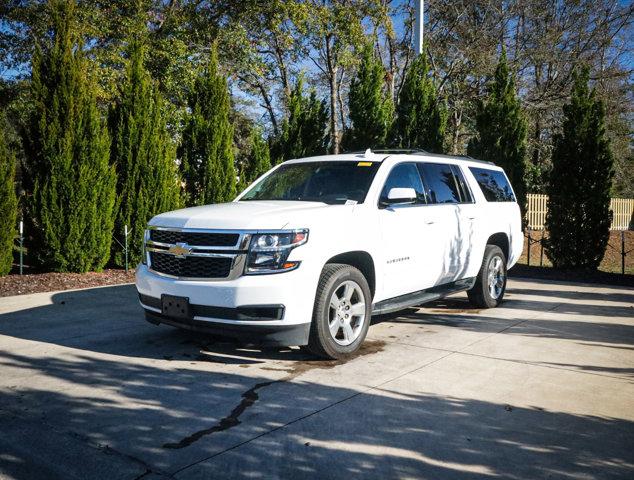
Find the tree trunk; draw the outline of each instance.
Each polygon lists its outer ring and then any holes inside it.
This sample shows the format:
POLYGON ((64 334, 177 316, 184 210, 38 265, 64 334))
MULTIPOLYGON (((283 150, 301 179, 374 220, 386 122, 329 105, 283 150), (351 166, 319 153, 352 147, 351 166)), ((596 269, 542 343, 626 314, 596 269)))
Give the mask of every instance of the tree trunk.
POLYGON ((327 36, 325 44, 326 48, 327 69, 329 85, 330 105, 330 140, 332 152, 334 154, 338 154, 340 149, 340 142, 338 130, 337 113, 337 83, 337 66, 333 59, 331 44, 331 36, 327 36))

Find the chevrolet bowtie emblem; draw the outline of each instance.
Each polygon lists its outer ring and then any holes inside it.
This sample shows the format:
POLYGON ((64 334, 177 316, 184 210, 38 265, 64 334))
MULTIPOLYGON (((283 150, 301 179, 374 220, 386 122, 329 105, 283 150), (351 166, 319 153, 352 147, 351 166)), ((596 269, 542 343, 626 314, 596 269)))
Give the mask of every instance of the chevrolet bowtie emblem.
POLYGON ((190 254, 192 250, 186 243, 176 243, 176 244, 170 247, 167 252, 175 256, 180 258, 184 258, 185 256, 190 254))

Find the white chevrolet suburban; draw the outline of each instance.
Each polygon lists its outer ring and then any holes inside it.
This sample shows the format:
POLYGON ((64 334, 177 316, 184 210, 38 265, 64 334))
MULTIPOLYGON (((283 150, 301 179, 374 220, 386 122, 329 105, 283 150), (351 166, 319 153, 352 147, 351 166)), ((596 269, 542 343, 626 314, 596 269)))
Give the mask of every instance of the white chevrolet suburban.
POLYGON ((270 345, 303 346, 318 356, 341 359, 354 353, 365 339, 372 315, 393 312, 464 290, 476 308, 495 307, 504 299, 507 271, 519 258, 523 245, 520 210, 505 172, 494 164, 468 158, 437 155, 414 151, 368 151, 364 153, 314 157, 287 161, 273 168, 244 191, 233 202, 184 209, 158 215, 151 220, 145 235, 143 260, 136 273, 136 287, 148 321, 270 345))

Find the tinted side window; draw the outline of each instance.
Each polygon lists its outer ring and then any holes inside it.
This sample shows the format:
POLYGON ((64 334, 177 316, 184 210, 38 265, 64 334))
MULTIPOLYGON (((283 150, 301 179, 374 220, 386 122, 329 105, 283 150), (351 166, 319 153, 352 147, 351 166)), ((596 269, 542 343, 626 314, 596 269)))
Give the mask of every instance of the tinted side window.
POLYGON ((462 199, 462 203, 473 203, 473 198, 470 190, 467 184, 463 174, 461 168, 456 165, 452 165, 453 172, 459 187, 461 199, 462 199))
POLYGON ((391 171, 387 179, 381 194, 382 199, 387 198, 390 189, 395 188, 412 188, 416 191, 418 199, 417 203, 425 203, 425 190, 418 170, 415 163, 402 163, 395 166, 391 171))
POLYGON ((459 188, 450 165, 445 164, 420 163, 420 167, 427 186, 428 203, 461 203, 459 188))
POLYGON ((503 172, 484 168, 470 167, 470 169, 481 189, 487 201, 492 202, 515 202, 515 197, 511 187, 506 177, 503 172))

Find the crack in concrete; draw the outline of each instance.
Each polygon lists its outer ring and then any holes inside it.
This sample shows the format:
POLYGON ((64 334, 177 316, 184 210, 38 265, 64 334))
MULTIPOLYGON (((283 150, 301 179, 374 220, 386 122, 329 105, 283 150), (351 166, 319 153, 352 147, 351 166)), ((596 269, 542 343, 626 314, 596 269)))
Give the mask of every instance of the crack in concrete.
POLYGON ((345 360, 323 360, 310 363, 304 362, 296 362, 287 369, 279 369, 290 373, 279 380, 274 380, 258 383, 246 391, 241 395, 242 399, 238 405, 233 409, 229 415, 223 418, 215 425, 209 428, 200 430, 176 442, 165 443, 161 446, 166 449, 179 449, 187 447, 204 437, 211 434, 227 430, 241 424, 240 417, 246 410, 254 405, 259 398, 257 391, 273 384, 288 382, 302 374, 314 369, 328 369, 334 367, 359 356, 381 352, 386 342, 375 340, 373 341, 366 341, 358 352, 352 357, 345 360))
POLYGON ((229 415, 221 419, 219 423, 210 428, 200 430, 182 439, 178 442, 172 443, 165 443, 162 447, 166 449, 180 449, 188 446, 205 436, 218 432, 224 431, 234 427, 241 423, 239 417, 259 399, 258 390, 274 383, 285 381, 285 379, 272 381, 262 382, 257 384, 242 394, 242 401, 233 409, 229 415))

